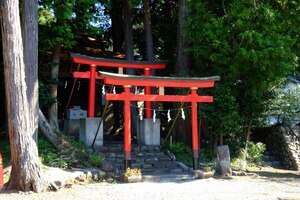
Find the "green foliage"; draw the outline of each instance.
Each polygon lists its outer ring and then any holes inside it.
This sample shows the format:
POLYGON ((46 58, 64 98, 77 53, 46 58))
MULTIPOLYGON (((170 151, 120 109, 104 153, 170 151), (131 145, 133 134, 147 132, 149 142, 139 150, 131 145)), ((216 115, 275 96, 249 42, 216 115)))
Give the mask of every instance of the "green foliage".
POLYGON ((256 143, 256 144, 252 142, 248 142, 248 147, 247 151, 246 160, 250 162, 250 163, 261 164, 262 159, 264 155, 263 154, 263 153, 266 149, 266 145, 260 142, 256 143))
POLYGON ((44 137, 40 136, 38 145, 40 158, 43 164, 54 167, 66 168, 77 167, 84 167, 93 166, 98 167, 100 166, 103 159, 103 158, 98 155, 92 153, 87 150, 84 145, 69 138, 65 136, 61 135, 62 139, 67 141, 71 145, 64 147, 63 151, 59 151, 52 146, 44 137))
POLYGON ((56 101, 55 99, 50 96, 50 89, 51 85, 49 83, 41 81, 39 81, 39 105, 41 108, 44 107, 49 107, 55 103, 56 101))
POLYGON ((98 155, 93 154, 89 154, 89 158, 90 162, 93 166, 95 166, 99 167, 101 164, 103 160, 103 158, 98 155))
POLYGON ((177 160, 182 162, 183 163, 191 166, 192 164, 192 152, 191 148, 182 142, 180 142, 174 141, 171 145, 169 142, 165 142, 163 145, 163 148, 168 150, 172 152, 176 157, 177 160))
POLYGON ((264 118, 263 119, 265 120, 267 116, 271 116, 276 118, 278 122, 278 123, 285 124, 290 124, 295 120, 299 120, 300 118, 300 87, 295 85, 294 86, 295 88, 286 89, 284 88, 286 85, 286 81, 282 80, 281 82, 270 89, 270 93, 276 97, 273 98, 266 102, 268 106, 264 113, 264 118))
POLYGON ((241 133, 242 126, 242 120, 239 114, 239 106, 230 88, 230 87, 218 84, 215 88, 213 93, 214 99, 214 104, 203 105, 200 107, 201 113, 208 121, 209 127, 213 134, 217 136, 226 136, 235 135, 241 133))
POLYGON ((2 155, 3 166, 6 167, 9 165, 10 159, 10 154, 11 156, 10 152, 9 137, 6 136, 6 134, 0 133, 0 152, 2 155))
POLYGON ((240 150, 238 157, 232 158, 232 164, 233 168, 235 168, 239 170, 246 170, 247 168, 247 166, 254 165, 261 165, 262 163, 262 158, 264 157, 263 153, 266 149, 266 145, 260 142, 256 143, 249 141, 248 144, 247 152, 245 152, 245 149, 240 150))
POLYGON ((55 167, 66 168, 70 168, 71 164, 72 163, 70 163, 62 158, 61 158, 59 153, 45 138, 40 136, 38 141, 38 145, 39 155, 42 163, 48 166, 55 167))
POLYGON ((242 121, 244 129, 248 125, 252 126, 261 117, 264 111, 271 105, 267 103, 274 97, 269 93, 269 89, 276 82, 289 74, 294 73, 298 66, 298 62, 300 41, 298 32, 300 31, 299 26, 295 25, 300 20, 299 9, 299 3, 295 1, 258 1, 234 0, 226 3, 225 8, 221 9, 227 11, 222 13, 217 7, 222 8, 222 5, 215 2, 192 0, 188 2, 188 14, 185 24, 185 34, 190 44, 189 52, 192 54, 195 61, 194 73, 200 76, 220 75, 222 80, 219 87, 224 87, 223 92, 219 89, 213 94, 215 99, 215 109, 211 105, 211 112, 207 109, 206 116, 210 121, 211 130, 218 135, 230 134, 231 131, 234 135, 241 130, 240 124, 242 121), (237 130, 230 130, 232 125, 237 130))
POLYGON ((209 148, 202 148, 200 151, 200 162, 203 163, 207 163, 212 162, 215 158, 215 151, 213 149, 209 148))

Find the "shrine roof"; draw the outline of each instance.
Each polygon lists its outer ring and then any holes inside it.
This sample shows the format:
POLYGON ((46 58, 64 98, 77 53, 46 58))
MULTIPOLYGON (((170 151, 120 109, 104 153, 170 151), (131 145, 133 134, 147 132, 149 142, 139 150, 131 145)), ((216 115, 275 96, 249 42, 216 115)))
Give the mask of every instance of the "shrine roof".
POLYGON ((196 87, 200 88, 209 87, 213 87, 215 81, 219 81, 220 80, 220 76, 201 77, 172 77, 150 76, 142 76, 132 75, 120 74, 105 72, 100 71, 98 75, 103 77, 105 82, 109 84, 121 85, 144 86, 170 87, 178 87, 185 88, 196 87))
POLYGON ((117 67, 130 68, 143 69, 147 68, 152 69, 164 69, 167 63, 167 61, 131 61, 127 60, 111 59, 104 58, 94 57, 83 55, 76 53, 70 53, 71 59, 72 57, 73 62, 81 64, 94 65, 106 67, 117 67))

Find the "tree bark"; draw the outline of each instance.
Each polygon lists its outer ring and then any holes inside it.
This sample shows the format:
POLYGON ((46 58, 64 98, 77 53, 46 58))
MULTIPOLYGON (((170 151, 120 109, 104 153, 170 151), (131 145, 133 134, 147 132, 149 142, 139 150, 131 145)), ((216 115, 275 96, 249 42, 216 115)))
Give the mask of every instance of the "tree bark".
POLYGON ((53 129, 51 125, 48 122, 46 118, 40 109, 39 108, 38 114, 39 116, 38 121, 39 129, 40 129, 42 133, 52 145, 58 149, 60 149, 61 141, 59 137, 53 129))
POLYGON ((123 45, 124 39, 123 26, 122 15, 119 14, 122 13, 122 4, 121 0, 111 0, 112 8, 110 13, 112 24, 111 26, 113 42, 113 52, 115 53, 119 53, 123 52, 123 45))
POLYGON ((48 116, 50 125, 52 126, 55 131, 55 132, 59 132, 58 117, 58 111, 57 92, 57 86, 59 67, 61 50, 62 46, 61 44, 57 44, 54 46, 53 55, 51 69, 51 80, 54 81, 51 85, 50 92, 50 97, 54 99, 55 101, 48 110, 48 116))
POLYGON ((247 158, 248 144, 248 143, 250 139, 251 130, 252 120, 249 120, 247 124, 247 126, 245 132, 245 138, 246 136, 245 143, 245 151, 244 149, 245 153, 245 159, 247 158))
POLYGON ((152 35, 151 18, 151 10, 149 2, 149 0, 143 0, 143 4, 144 20, 145 36, 146 42, 146 48, 147 60, 149 61, 153 61, 154 59, 153 39, 152 35))
MULTIPOLYGON (((177 59, 176 72, 180 74, 189 74, 190 70, 190 59, 189 55, 186 51, 188 44, 184 37, 183 32, 183 24, 186 14, 185 10, 186 8, 186 0, 179 0, 178 3, 178 18, 177 39, 177 59)), ((185 141, 186 143, 190 143, 191 139, 187 137, 186 130, 187 129, 191 130, 191 124, 188 120, 185 120, 181 122, 183 124, 178 126, 186 127, 186 129, 177 129, 177 132, 176 132, 178 139, 185 141)), ((172 105, 176 106, 174 107, 179 107, 180 103, 177 103, 172 105)))
POLYGON ((21 1, 22 13, 22 34, 24 49, 25 76, 25 80, 27 85, 27 97, 30 111, 29 112, 30 118, 32 119, 30 125, 30 131, 33 135, 33 137, 37 144, 38 136, 38 112, 39 108, 38 97, 38 19, 38 0, 34 0, 30 1, 23 0, 21 1))
MULTIPOLYGON (((125 46, 125 55, 127 60, 134 60, 133 47, 133 43, 132 24, 132 15, 128 0, 123 0, 123 14, 124 28, 125 46)), ((128 75, 129 74, 133 74, 133 69, 129 69, 131 70, 127 70, 128 75)))
POLYGON ((45 190, 48 185, 44 179, 38 154, 37 146, 32 137, 31 120, 29 113, 27 94, 27 88, 25 80, 25 70, 22 35, 21 30, 19 4, 19 0, 8 0, 4 1, 1 1, 1 26, 3 45, 5 84, 8 118, 8 129, 10 141, 11 155, 11 161, 12 169, 9 181, 6 185, 6 189, 14 189, 26 191, 32 190, 38 192, 45 190))
POLYGON ((179 73, 189 74, 190 70, 190 57, 188 53, 186 51, 188 47, 188 43, 185 38, 183 32, 183 23, 186 16, 186 10, 185 12, 186 6, 186 0, 179 0, 178 21, 177 41, 177 55, 178 53, 177 61, 176 72, 179 73))

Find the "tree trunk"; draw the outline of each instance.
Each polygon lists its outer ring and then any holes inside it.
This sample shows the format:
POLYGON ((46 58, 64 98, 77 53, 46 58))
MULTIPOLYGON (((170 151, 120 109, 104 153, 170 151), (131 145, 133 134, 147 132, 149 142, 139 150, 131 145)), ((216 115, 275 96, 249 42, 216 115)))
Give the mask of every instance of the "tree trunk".
POLYGON ((38 192, 45 190, 47 186, 46 182, 43 177, 40 160, 39 161, 37 145, 32 137, 31 120, 33 120, 29 114, 28 100, 26 92, 27 90, 25 79, 25 70, 23 48, 20 19, 19 4, 19 0, 8 0, 4 1, 1 1, 1 21, 4 62, 5 86, 8 117, 8 129, 10 141, 11 155, 11 161, 12 169, 9 181, 6 185, 6 189, 14 189, 26 191, 32 190, 38 192))
POLYGON ((245 142, 245 159, 247 158, 248 144, 248 143, 250 139, 251 130, 252 120, 249 120, 247 124, 247 126, 245 132, 246 139, 245 142))
POLYGON ((110 13, 112 25, 111 26, 112 30, 113 46, 113 52, 115 53, 119 53, 123 52, 123 43, 124 39, 123 26, 122 15, 119 13, 122 13, 122 5, 121 0, 112 0, 111 5, 112 3, 111 15, 110 13))
POLYGON ((50 125, 52 126, 55 131, 55 132, 59 132, 58 119, 58 111, 57 92, 57 86, 59 67, 61 50, 62 46, 61 44, 56 44, 54 47, 53 54, 51 70, 51 80, 55 82, 53 83, 52 84, 50 90, 50 97, 54 99, 55 101, 55 103, 51 105, 52 106, 48 109, 48 113, 49 121, 50 125))
POLYGON ((183 34, 183 23, 185 19, 186 15, 186 10, 185 12, 186 6, 186 0, 179 0, 178 22, 177 39, 177 54, 178 54, 176 70, 177 73, 189 74, 190 70, 190 57, 188 53, 186 51, 188 47, 188 44, 183 34))
POLYGON ((143 4, 144 20, 145 36, 146 42, 146 48, 147 60, 149 61, 153 61, 154 59, 153 39, 152 35, 151 18, 151 10, 149 2, 149 0, 143 0, 143 4))
POLYGON ((42 133, 47 139, 50 143, 58 149, 60 149, 61 141, 59 137, 55 132, 52 127, 48 122, 46 118, 40 109, 38 112, 39 117, 38 120, 38 124, 40 129, 42 133))
MULTIPOLYGON (((132 15, 128 0, 123 0, 123 14, 124 28, 125 46, 125 55, 127 60, 134 60, 133 47, 133 43, 132 24, 132 15)), ((132 74, 134 73, 133 69, 128 69, 127 72, 128 74, 132 74)))
POLYGON ((38 95, 38 19, 38 0, 27 1, 23 0, 21 1, 22 11, 22 34, 24 49, 25 78, 27 86, 27 96, 29 107, 29 112, 31 120, 30 129, 30 133, 32 133, 35 141, 37 144, 38 136, 38 112, 39 108, 38 95))
MULTIPOLYGON (((179 3, 178 12, 178 18, 177 39, 177 59, 176 72, 178 73, 185 74, 189 74, 190 70, 190 58, 186 50, 188 46, 188 44, 183 35, 183 23, 186 15, 185 8, 186 4, 186 0, 179 0, 178 5, 179 3)), ((186 131, 183 129, 178 129, 177 133, 178 137, 187 143, 190 143, 190 139, 186 137, 186 131)), ((184 127, 189 127, 190 130, 191 128, 191 123, 187 120, 183 120, 185 121, 182 121, 184 127)), ((175 103, 173 107, 179 107, 179 103, 175 103)))

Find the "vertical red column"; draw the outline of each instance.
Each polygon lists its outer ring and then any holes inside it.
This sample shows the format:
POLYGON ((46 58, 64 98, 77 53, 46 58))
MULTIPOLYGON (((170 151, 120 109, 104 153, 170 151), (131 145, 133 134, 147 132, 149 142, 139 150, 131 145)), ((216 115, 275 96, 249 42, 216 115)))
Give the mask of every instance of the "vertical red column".
POLYGON ((199 168, 199 145, 198 128, 198 122, 197 105, 197 101, 195 100, 197 96, 197 89, 199 88, 193 88, 195 87, 191 88, 191 92, 192 100, 191 104, 192 108, 192 115, 191 119, 192 125, 192 144, 193 156, 193 160, 194 170, 198 170, 199 168))
MULTIPOLYGON (((145 109, 146 107, 145 114, 145 118, 151 118, 152 116, 151 107, 151 103, 150 101, 146 101, 145 104, 145 109)), ((147 76, 151 76, 151 73, 149 68, 145 68, 144 71, 144 75, 147 76)), ((148 86, 146 86, 145 89, 145 94, 151 94, 151 88, 148 86)))
POLYGON ((0 152, 0 189, 2 189, 4 184, 3 171, 3 167, 2 156, 0 152))
POLYGON ((129 167, 130 169, 131 165, 131 118, 130 99, 130 90, 131 86, 125 84, 124 89, 125 98, 124 103, 124 152, 125 156, 124 161, 124 170, 125 170, 129 167))
POLYGON ((95 107, 95 92, 96 76, 96 65, 90 65, 90 73, 89 90, 88 107, 88 117, 94 117, 95 107))

